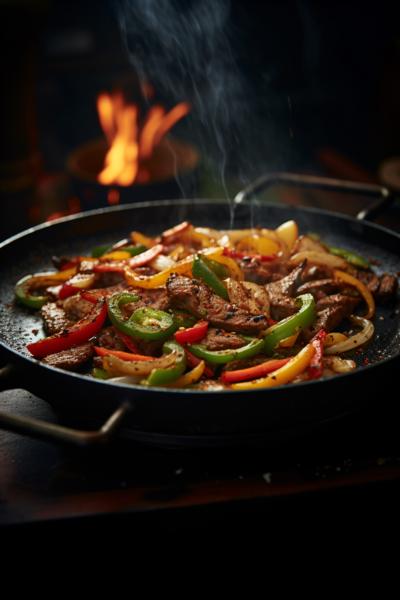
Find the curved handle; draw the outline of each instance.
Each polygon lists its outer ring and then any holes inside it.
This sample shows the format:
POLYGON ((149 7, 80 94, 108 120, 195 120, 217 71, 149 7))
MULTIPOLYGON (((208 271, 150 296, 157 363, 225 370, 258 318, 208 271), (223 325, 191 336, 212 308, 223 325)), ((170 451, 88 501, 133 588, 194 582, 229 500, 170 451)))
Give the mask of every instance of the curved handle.
MULTIPOLYGON (((42 439, 67 443, 82 447, 95 446, 107 443, 117 430, 126 414, 130 411, 131 407, 129 403, 124 403, 119 406, 99 429, 95 431, 86 431, 74 429, 28 417, 24 417, 11 414, 0 411, 0 428, 42 439)), ((18 370, 12 365, 6 365, 0 369, 0 390, 10 389, 20 387, 17 376, 18 370)))
POLYGON ((22 417, 6 413, 0 411, 0 427, 9 431, 26 434, 33 437, 48 440, 62 442, 82 447, 95 446, 107 443, 116 431, 125 415, 129 412, 131 406, 127 403, 123 403, 106 421, 97 431, 86 431, 74 429, 28 417, 22 417))
POLYGON ((280 184, 312 189, 316 189, 365 195, 374 198, 378 198, 378 201, 367 208, 358 213, 357 219, 362 220, 372 220, 394 201, 394 196, 389 189, 378 185, 354 182, 344 180, 308 175, 296 174, 285 172, 277 172, 262 176, 242 190, 235 196, 234 202, 239 204, 249 199, 257 193, 272 186, 280 184))

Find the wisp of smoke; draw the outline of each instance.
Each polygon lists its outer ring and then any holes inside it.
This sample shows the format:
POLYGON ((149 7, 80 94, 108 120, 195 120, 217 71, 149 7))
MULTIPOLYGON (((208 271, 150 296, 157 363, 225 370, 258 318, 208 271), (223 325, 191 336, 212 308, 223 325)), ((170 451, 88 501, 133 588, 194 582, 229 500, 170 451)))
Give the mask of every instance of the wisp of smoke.
POLYGON ((232 51, 229 28, 230 0, 118 0, 118 15, 121 28, 131 61, 140 77, 151 82, 159 92, 177 103, 184 100, 191 102, 192 110, 190 119, 191 135, 202 148, 205 155, 211 157, 220 175, 222 184, 225 190, 225 167, 230 153, 237 151, 246 117, 245 87, 232 51))

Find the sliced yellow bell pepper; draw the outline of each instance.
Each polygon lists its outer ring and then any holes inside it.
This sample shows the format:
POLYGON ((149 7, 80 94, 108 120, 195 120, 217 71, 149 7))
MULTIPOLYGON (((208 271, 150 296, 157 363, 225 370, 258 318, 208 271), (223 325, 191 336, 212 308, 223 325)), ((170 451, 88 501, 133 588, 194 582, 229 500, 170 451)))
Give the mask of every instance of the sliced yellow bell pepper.
POLYGON ((205 368, 205 363, 203 360, 190 371, 186 373, 170 384, 165 385, 165 387, 182 388, 197 382, 202 376, 204 372, 205 368))
POLYGON ((141 233, 136 231, 132 231, 130 235, 131 241, 135 244, 142 244, 148 248, 150 248, 159 242, 157 240, 149 237, 141 233))
POLYGON ((131 254, 127 251, 119 250, 115 250, 117 251, 110 252, 103 255, 100 260, 123 260, 131 258, 131 254))
POLYGON ((232 384, 231 388, 235 390, 250 390, 262 388, 267 388, 279 386, 288 383, 300 374, 308 367, 315 352, 314 346, 310 343, 309 343, 285 365, 279 369, 260 379, 232 384))
MULTIPOLYGON (((161 287, 165 284, 169 276, 173 273, 179 273, 177 274, 192 276, 192 267, 194 259, 193 254, 172 266, 152 276, 141 276, 137 274, 128 267, 125 270, 125 278, 128 284, 133 286, 147 289, 151 289, 161 287)), ((199 252, 199 254, 206 256, 215 260, 223 253, 223 248, 217 248, 213 247, 199 252)))
POLYGON ((221 254, 213 258, 214 261, 226 266, 230 273, 233 279, 240 281, 244 280, 244 275, 242 271, 236 261, 229 257, 221 254))
POLYGON ((375 302, 373 297, 371 293, 367 287, 358 279, 354 277, 346 272, 339 270, 334 270, 334 278, 337 280, 342 281, 350 285, 354 286, 363 298, 368 306, 368 311, 363 317, 367 319, 371 319, 375 313, 375 302))
POLYGON ((267 237, 260 235, 255 234, 250 236, 245 237, 241 240, 240 240, 236 246, 236 249, 240 251, 244 250, 245 251, 247 250, 256 252, 262 255, 272 255, 277 253, 280 249, 279 244, 275 241, 267 237))
POLYGON ((284 339, 279 342, 278 347, 289 348, 293 346, 295 344, 300 333, 300 328, 298 331, 284 339))

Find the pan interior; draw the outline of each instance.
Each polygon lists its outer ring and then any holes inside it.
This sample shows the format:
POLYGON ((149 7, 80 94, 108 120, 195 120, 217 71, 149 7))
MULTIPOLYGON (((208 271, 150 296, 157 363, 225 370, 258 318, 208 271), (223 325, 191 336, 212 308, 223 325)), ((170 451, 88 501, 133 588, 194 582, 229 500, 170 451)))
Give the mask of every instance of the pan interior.
MULTIPOLYGON (((191 220, 195 225, 222 228, 230 228, 230 206, 226 201, 192 200, 143 203, 88 213, 47 226, 37 228, 15 238, 12 242, 3 244, 0 250, 0 339, 5 347, 27 357, 26 344, 44 335, 40 316, 36 313, 14 304, 14 284, 24 275, 53 269, 51 259, 53 255, 61 256, 86 255, 96 245, 112 243, 127 236, 131 230, 139 230, 147 234, 155 234, 184 220, 191 220)), ((241 205, 236 209, 234 228, 244 228, 252 225, 273 228, 289 219, 297 220, 301 233, 316 232, 328 244, 353 250, 377 263, 374 271, 396 273, 399 269, 399 237, 379 227, 331 213, 315 210, 272 205, 258 205, 255 210, 248 205, 241 205)), ((357 357, 360 364, 372 363, 398 355, 400 346, 399 307, 398 301, 396 306, 378 308, 375 320, 376 334, 370 346, 357 357)))

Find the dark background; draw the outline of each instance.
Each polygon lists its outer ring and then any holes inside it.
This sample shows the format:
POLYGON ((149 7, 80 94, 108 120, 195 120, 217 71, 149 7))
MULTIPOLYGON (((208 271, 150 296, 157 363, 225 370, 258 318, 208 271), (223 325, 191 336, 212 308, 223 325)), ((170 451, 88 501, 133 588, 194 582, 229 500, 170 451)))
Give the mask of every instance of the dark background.
MULTIPOLYGON (((375 180, 382 160, 400 153, 400 34, 395 3, 278 1, 262 2, 232 0, 227 36, 244 85, 246 109, 252 114, 247 121, 238 115, 240 134, 235 144, 228 138, 226 174, 233 190, 260 173, 275 169, 316 172, 354 179, 375 180)), ((76 209, 65 173, 65 163, 69 153, 79 145, 100 135, 94 100, 100 91, 111 88, 133 74, 118 26, 115 4, 110 1, 14 0, 0 3, 2 28, 0 60, 3 84, 1 98, 2 137, 0 144, 0 189, 3 202, 2 233, 6 234, 47 218, 52 212, 76 209), (17 220, 13 216, 19 201, 21 208, 17 220)), ((219 165, 208 164, 190 194, 219 195, 219 165)), ((214 155, 203 148, 201 127, 193 114, 176 129, 182 137, 189 137, 208 157, 214 155)), ((187 11, 190 2, 181 3, 187 11)))

